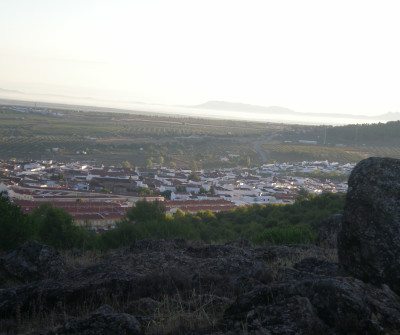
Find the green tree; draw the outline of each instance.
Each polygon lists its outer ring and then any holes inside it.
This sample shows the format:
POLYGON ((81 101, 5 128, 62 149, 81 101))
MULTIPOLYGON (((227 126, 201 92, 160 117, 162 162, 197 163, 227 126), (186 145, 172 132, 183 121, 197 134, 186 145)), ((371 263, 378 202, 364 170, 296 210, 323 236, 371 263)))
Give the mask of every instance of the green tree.
POLYGON ((65 180, 66 179, 64 174, 62 173, 57 173, 59 174, 54 174, 50 176, 50 180, 57 181, 65 180))
POLYGON ((209 191, 211 195, 215 195, 215 186, 213 185, 212 184, 209 191))
POLYGON ((177 209, 175 213, 174 212, 173 216, 175 220, 180 219, 185 217, 185 213, 180 209, 177 209))
POLYGON ((0 193, 0 250, 7 251, 14 249, 27 240, 30 236, 31 232, 27 223, 26 216, 20 209, 18 206, 12 204, 8 198, 4 196, 0 193))
POLYGON ((202 186, 201 185, 199 192, 201 194, 206 194, 207 193, 206 189, 202 186))
POLYGON ((176 186, 176 192, 186 192, 186 187, 184 186, 178 185, 180 186, 176 186))
POLYGON ((126 161, 122 161, 124 162, 121 162, 121 167, 126 168, 131 168, 132 167, 130 163, 131 162, 126 161))
POLYGON ((300 188, 297 192, 297 195, 296 200, 299 201, 307 199, 310 193, 304 188, 300 188))
POLYGON ((246 163, 247 167, 250 167, 251 165, 251 161, 250 157, 247 157, 246 159, 246 163))
POLYGON ((192 160, 190 166, 191 170, 195 171, 199 169, 198 168, 197 164, 195 160, 192 160))
POLYGON ((169 190, 166 190, 160 193, 165 199, 166 199, 170 200, 171 198, 171 194, 173 193, 169 190))
POLYGON ((152 192, 149 188, 145 187, 137 187, 135 190, 136 193, 146 195, 153 194, 153 190, 152 192))
POLYGON ((149 157, 146 161, 146 167, 148 168, 152 168, 153 165, 151 157, 150 159, 149 157))
POLYGON ((82 248, 86 238, 86 232, 83 228, 75 226, 71 215, 60 208, 54 207, 50 204, 42 204, 41 206, 36 208, 29 216, 29 221, 35 228, 36 238, 42 243, 51 245, 58 249, 65 249, 75 247, 82 248))
POLYGON ((187 179, 189 180, 196 181, 200 181, 200 177, 194 172, 191 172, 188 177, 187 179))
POLYGON ((158 159, 158 163, 162 165, 164 164, 164 157, 163 156, 159 156, 158 159))
POLYGON ((136 202, 135 206, 128 210, 127 214, 127 218, 129 221, 133 221, 137 223, 145 223, 154 220, 161 220, 165 219, 165 213, 166 209, 159 201, 149 202, 146 200, 141 200, 136 202))

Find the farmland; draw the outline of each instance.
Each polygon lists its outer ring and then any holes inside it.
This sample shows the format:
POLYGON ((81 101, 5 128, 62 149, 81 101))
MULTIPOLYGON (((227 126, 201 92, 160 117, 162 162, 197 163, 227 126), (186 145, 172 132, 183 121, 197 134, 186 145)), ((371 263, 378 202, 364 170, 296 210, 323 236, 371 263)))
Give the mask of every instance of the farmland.
MULTIPOLYGON (((110 165, 129 164, 133 166, 145 166, 159 163, 169 166, 204 168, 260 165, 265 162, 255 148, 255 143, 262 143, 259 147, 265 152, 268 162, 279 162, 313 160, 325 160, 342 162, 356 162, 368 156, 385 156, 400 158, 400 148, 395 137, 391 136, 388 142, 381 135, 376 143, 370 136, 370 127, 384 135, 386 125, 360 127, 359 134, 365 143, 356 143, 350 140, 344 145, 337 145, 343 138, 344 133, 354 133, 350 126, 329 128, 329 144, 321 144, 324 133, 323 127, 194 118, 92 111, 82 111, 63 109, 47 109, 39 110, 23 107, 0 106, 0 159, 53 159, 59 161, 87 161, 110 165), (315 145, 299 144, 298 139, 315 140, 315 145)), ((391 124, 391 129, 395 133, 397 124, 391 124)))

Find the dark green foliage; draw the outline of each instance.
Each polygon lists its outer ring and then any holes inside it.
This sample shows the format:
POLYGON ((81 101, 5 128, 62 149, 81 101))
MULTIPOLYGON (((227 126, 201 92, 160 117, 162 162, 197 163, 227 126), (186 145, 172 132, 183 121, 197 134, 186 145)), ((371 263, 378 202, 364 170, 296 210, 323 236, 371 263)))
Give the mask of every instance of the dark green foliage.
POLYGON ((7 197, 4 197, 0 192, 0 250, 5 251, 9 251, 17 247, 28 239, 29 235, 30 235, 29 228, 26 222, 26 216, 22 212, 18 206, 12 204, 7 197))
POLYGON ((143 194, 146 195, 154 193, 148 188, 146 187, 137 187, 135 190, 136 193, 143 195, 143 194))
POLYGON ((220 243, 241 238, 247 238, 258 244, 275 244, 312 243, 315 238, 320 221, 332 215, 343 211, 345 196, 340 194, 326 193, 319 196, 304 193, 293 205, 262 205, 256 204, 246 207, 238 207, 233 210, 214 214, 208 210, 195 213, 176 211, 173 215, 165 213, 165 207, 159 202, 138 201, 135 207, 128 211, 126 219, 119 223, 116 229, 99 234, 74 225, 71 216, 63 210, 44 204, 35 210, 31 215, 25 216, 18 207, 11 204, 7 198, 0 198, 0 235, 1 249, 7 251, 30 239, 36 239, 43 243, 51 245, 59 249, 70 248, 92 249, 97 248, 104 250, 126 246, 139 239, 150 238, 162 239, 183 238, 187 240, 199 240, 209 243, 220 243))
POLYGON ((200 177, 194 172, 191 172, 188 177, 187 179, 189 180, 196 181, 200 181, 200 177))
POLYGON ((176 188, 176 192, 186 192, 186 187, 184 186, 177 186, 176 188))
POLYGON ((169 190, 166 190, 162 192, 159 194, 162 196, 167 200, 170 200, 171 198, 171 194, 173 193, 169 190))
POLYGON ((345 196, 340 194, 326 193, 319 196, 304 193, 302 197, 292 205, 262 205, 256 204, 246 207, 238 207, 231 211, 214 214, 210 211, 202 211, 195 213, 183 213, 180 209, 172 215, 166 215, 160 204, 143 201, 139 201, 136 205, 128 214, 128 221, 121 223, 115 230, 103 233, 101 237, 101 245, 105 248, 112 248, 122 245, 127 245, 137 239, 150 238, 157 238, 168 239, 177 237, 189 240, 201 240, 207 243, 225 242, 243 237, 250 239, 257 244, 275 244, 312 243, 316 237, 318 226, 321 220, 343 211, 345 196))
POLYGON ((145 201, 138 201, 135 206, 130 209, 127 213, 127 219, 136 223, 145 223, 149 222, 153 220, 162 220, 165 216, 165 208, 159 201, 149 202, 145 201))
POLYGON ((90 233, 83 228, 74 225, 72 216, 63 210, 48 204, 43 204, 32 212, 29 216, 29 223, 33 229, 35 238, 40 242, 46 244, 51 245, 58 249, 66 249, 75 247, 80 248, 93 246, 93 242, 89 241, 90 233))
POLYGON ((308 244, 313 243, 316 237, 316 234, 311 232, 310 229, 303 228, 299 227, 289 227, 283 228, 275 227, 266 230, 262 233, 256 236, 253 240, 254 243, 259 244, 291 244, 304 243, 308 244))
POLYGON ((344 142, 358 145, 364 143, 369 143, 369 142, 390 144, 391 143, 398 144, 400 140, 400 121, 392 121, 386 123, 364 124, 351 125, 331 127, 327 129, 327 140, 342 143, 344 142))
POLYGON ((108 231, 104 233, 99 236, 99 245, 100 249, 105 250, 117 248, 121 246, 125 246, 130 244, 135 240, 139 238, 137 231, 137 226, 131 222, 123 221, 118 224, 117 225, 116 229, 108 231))
POLYGON ((84 228, 75 226, 71 216, 62 209, 54 207, 49 204, 44 204, 37 208, 30 215, 25 215, 18 206, 12 204, 7 197, 0 197, 0 250, 7 251, 14 249, 26 241, 35 239, 42 243, 53 246, 58 249, 74 248, 87 249, 93 249, 97 247, 97 237, 95 233, 84 228))

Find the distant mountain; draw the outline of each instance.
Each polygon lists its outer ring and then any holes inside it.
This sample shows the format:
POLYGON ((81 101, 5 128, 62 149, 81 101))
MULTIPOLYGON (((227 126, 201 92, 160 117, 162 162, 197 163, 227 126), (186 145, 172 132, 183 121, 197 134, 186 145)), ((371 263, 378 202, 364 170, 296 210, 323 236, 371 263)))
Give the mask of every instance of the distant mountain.
POLYGON ((378 116, 372 117, 370 118, 375 119, 386 121, 395 121, 400 120, 400 113, 398 112, 389 112, 378 116))
POLYGON ((11 90, 0 88, 0 93, 5 93, 20 94, 26 94, 23 92, 15 90, 11 90))
POLYGON ((209 101, 199 105, 191 106, 187 106, 187 107, 203 109, 224 110, 235 111, 252 112, 271 113, 292 114, 296 114, 296 112, 290 109, 282 107, 276 106, 267 106, 269 107, 256 105, 232 102, 218 101, 209 101))
POLYGON ((335 118, 352 119, 361 118, 366 120, 393 121, 400 120, 400 113, 396 112, 396 113, 391 112, 384 114, 375 116, 357 115, 350 114, 330 113, 308 113, 296 112, 290 109, 282 107, 276 106, 263 106, 240 103, 235 102, 215 101, 209 101, 202 104, 193 106, 186 106, 186 107, 202 109, 222 110, 227 111, 252 112, 258 113, 273 114, 298 115, 299 116, 309 116, 327 118, 335 118))
POLYGON ((109 99, 95 98, 88 96, 73 96, 60 94, 44 93, 33 93, 14 90, 11 90, 0 88, 0 93, 11 94, 17 94, 34 97, 41 98, 50 98, 65 99, 67 104, 71 100, 77 100, 87 101, 94 105, 96 102, 105 103, 126 103, 148 105, 148 103, 136 101, 112 100, 109 99))

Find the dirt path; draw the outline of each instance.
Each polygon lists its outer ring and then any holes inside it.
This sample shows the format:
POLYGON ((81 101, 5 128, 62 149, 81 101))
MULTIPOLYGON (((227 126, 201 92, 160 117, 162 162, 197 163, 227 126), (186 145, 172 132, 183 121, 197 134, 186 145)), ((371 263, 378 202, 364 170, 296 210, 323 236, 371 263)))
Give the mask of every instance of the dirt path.
POLYGON ((274 138, 278 136, 279 135, 275 133, 266 138, 267 139, 260 140, 254 143, 254 148, 256 152, 260 155, 263 162, 263 163, 267 162, 268 158, 267 153, 261 149, 261 145, 270 143, 274 138))

